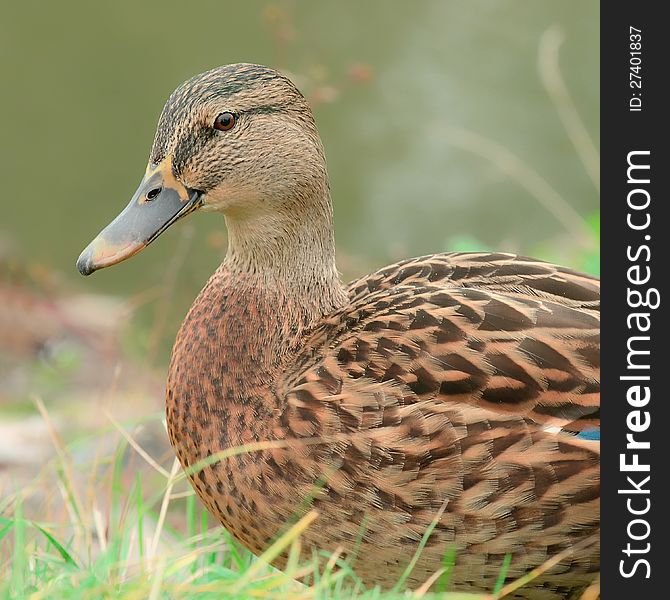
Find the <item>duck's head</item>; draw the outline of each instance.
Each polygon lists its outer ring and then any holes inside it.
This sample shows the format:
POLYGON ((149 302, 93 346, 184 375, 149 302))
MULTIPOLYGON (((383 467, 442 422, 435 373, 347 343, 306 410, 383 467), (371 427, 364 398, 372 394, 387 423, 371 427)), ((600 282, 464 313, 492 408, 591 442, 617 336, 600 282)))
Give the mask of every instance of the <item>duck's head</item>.
POLYGON ((82 253, 77 262, 78 270, 85 275, 117 263, 139 252, 176 221, 198 209, 224 212, 227 219, 249 223, 271 221, 282 223, 276 216, 303 211, 320 198, 327 197, 327 180, 323 150, 309 106, 291 81, 276 71, 259 65, 236 64, 220 67, 196 76, 181 85, 172 93, 161 114, 145 175, 127 207, 100 233, 82 253))

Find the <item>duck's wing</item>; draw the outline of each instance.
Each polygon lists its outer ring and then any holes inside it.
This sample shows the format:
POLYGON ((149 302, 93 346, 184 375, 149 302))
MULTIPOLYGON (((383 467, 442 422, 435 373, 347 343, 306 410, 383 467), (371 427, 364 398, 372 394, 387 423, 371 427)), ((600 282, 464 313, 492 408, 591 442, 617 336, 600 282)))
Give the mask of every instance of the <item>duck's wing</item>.
POLYGON ((398 263, 351 283, 350 288, 351 305, 325 323, 312 343, 318 361, 294 382, 297 387, 308 385, 317 398, 340 393, 346 388, 357 394, 367 386, 392 384, 399 388, 404 405, 426 400, 437 403, 470 405, 501 416, 521 417, 528 423, 544 429, 578 432, 599 427, 599 287, 598 279, 550 264, 509 255, 468 253, 435 255, 398 263))
POLYGON ((445 547, 455 547, 464 571, 454 575, 455 581, 481 575, 480 588, 499 573, 499 557, 511 552, 514 556, 508 575, 517 577, 565 549, 572 552, 560 574, 538 579, 535 585, 548 587, 586 585, 599 565, 599 442, 580 438, 576 433, 599 426, 598 281, 560 268, 506 255, 436 255, 406 262, 359 279, 350 286, 352 304, 323 323, 313 335, 286 392, 287 408, 282 417, 282 437, 323 439, 318 461, 305 460, 317 446, 299 446, 275 459, 282 469, 304 469, 314 479, 327 476, 327 496, 337 501, 320 505, 323 513, 337 519, 344 535, 357 539, 356 514, 372 511, 372 543, 384 548, 389 562, 405 560, 408 541, 417 544, 441 505, 448 501, 434 548, 425 549, 426 578, 439 567, 445 547))
POLYGON ((549 263, 512 254, 472 252, 468 253, 443 253, 410 259, 396 263, 353 281, 348 285, 353 305, 377 292, 403 285, 457 287, 464 287, 496 291, 512 296, 549 299, 559 304, 600 312, 600 281, 595 277, 549 263))

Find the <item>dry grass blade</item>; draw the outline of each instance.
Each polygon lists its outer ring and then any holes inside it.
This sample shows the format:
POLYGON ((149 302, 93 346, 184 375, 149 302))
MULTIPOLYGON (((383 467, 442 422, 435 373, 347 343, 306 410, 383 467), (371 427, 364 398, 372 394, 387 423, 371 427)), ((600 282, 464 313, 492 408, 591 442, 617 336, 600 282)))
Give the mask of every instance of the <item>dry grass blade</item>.
POLYGON ((296 571, 299 567, 300 558, 302 554, 302 545, 300 537, 297 537, 292 543, 289 552, 286 564, 284 571, 288 573, 292 573, 296 571))
POLYGON ((310 446, 315 445, 335 443, 339 441, 345 441, 349 442, 351 439, 351 434, 336 434, 338 435, 329 436, 306 438, 298 440, 293 439, 252 442, 238 446, 228 448, 211 455, 195 463, 182 471, 176 478, 174 483, 179 482, 189 476, 197 473, 207 467, 220 461, 228 459, 241 454, 255 452, 261 452, 266 450, 282 448, 290 448, 297 440, 301 444, 310 446))
MULTIPOLYGON (((210 552, 214 552, 220 549, 220 543, 215 544, 210 544, 206 546, 201 546, 182 557, 176 560, 172 566, 171 570, 177 570, 182 569, 196 562, 200 556, 204 555, 210 552)), ((209 566, 203 566, 196 570, 187 577, 179 581, 179 586, 187 586, 191 584, 208 572, 212 568, 209 566)))
POLYGON ((239 590, 255 579, 259 571, 269 564, 287 547, 311 525, 318 518, 318 511, 312 510, 306 514, 285 533, 271 545, 232 587, 231 591, 235 591, 239 590))
POLYGON ((187 490, 180 492, 173 493, 171 496, 171 499, 174 500, 186 498, 190 497, 195 495, 195 491, 191 489, 192 490, 187 490))
POLYGON ((538 173, 506 147, 480 134, 465 129, 453 127, 446 127, 446 134, 452 144, 488 160, 503 172, 515 180, 566 228, 579 241, 580 245, 589 250, 595 250, 597 245, 583 217, 538 173))
POLYGON ((103 409, 105 416, 126 440, 133 449, 153 468, 167 479, 170 477, 170 473, 158 464, 140 445, 121 425, 111 414, 107 409, 103 409))
POLYGON ((69 509, 76 517, 76 521, 83 527, 82 519, 83 511, 83 506, 77 492, 77 488, 72 470, 71 461, 62 440, 55 428, 47 410, 41 398, 33 395, 33 400, 44 421, 47 426, 50 436, 58 457, 61 463, 66 485, 63 486, 64 498, 69 509))
POLYGON ((163 498, 156 528, 149 551, 148 556, 151 560, 155 557, 163 528, 167 511, 171 497, 171 493, 176 479, 176 476, 180 466, 178 461, 175 457, 173 464, 168 480, 165 492, 163 498))
POLYGON ((164 558, 159 561, 152 583, 152 585, 148 600, 158 600, 160 592, 166 565, 166 561, 164 558))
POLYGON ((555 25, 546 30, 541 37, 538 52, 538 68, 541 80, 557 111, 563 125, 587 173, 598 191, 600 191, 600 156, 577 110, 561 75, 559 60, 559 51, 565 37, 563 32, 559 26, 555 25))
POLYGON ((107 543, 105 527, 102 515, 100 511, 94 503, 93 510, 92 509, 94 523, 97 537, 102 552, 106 551, 107 547, 107 543))
POLYGON ((133 555, 138 539, 138 526, 132 527, 128 544, 127 559, 123 561, 121 568, 119 572, 119 581, 122 582, 126 581, 129 569, 132 566, 133 562, 131 558, 134 554, 133 555))
POLYGON ((332 554, 329 559, 326 565, 326 571, 332 570, 335 566, 337 561, 340 557, 344 551, 344 549, 342 546, 338 546, 332 554))
POLYGON ((432 586, 446 570, 445 568, 441 568, 431 575, 420 587, 416 589, 412 595, 412 599, 413 598, 419 599, 424 597, 424 596, 432 586))
POLYGON ((599 600, 600 596, 600 577, 598 577, 585 591, 579 600, 599 600))
MULTIPOLYGON (((296 598, 300 599, 309 600, 320 597, 323 590, 333 585, 337 579, 339 579, 346 574, 342 570, 334 574, 332 572, 337 562, 340 558, 344 551, 344 547, 338 546, 330 556, 323 570, 323 577, 314 585, 304 590, 305 591, 296 598)), ((297 579, 296 575, 292 573, 291 575, 293 579, 297 579)), ((309 574, 314 572, 310 567, 309 574)), ((286 569, 287 573, 290 571, 286 569)))
POLYGON ((598 540, 598 536, 592 536, 559 553, 538 567, 534 569, 525 575, 507 585, 503 586, 499 593, 493 596, 495 600, 502 598, 512 593, 525 585, 534 579, 577 551, 596 543, 598 540))

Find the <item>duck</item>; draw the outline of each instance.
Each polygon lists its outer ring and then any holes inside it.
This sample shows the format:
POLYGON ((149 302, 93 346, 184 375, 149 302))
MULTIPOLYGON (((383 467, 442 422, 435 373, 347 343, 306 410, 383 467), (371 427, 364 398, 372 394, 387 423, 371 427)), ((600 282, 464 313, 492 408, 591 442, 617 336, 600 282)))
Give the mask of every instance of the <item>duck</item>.
MULTIPOLYGON (((239 542, 258 555, 297 518, 313 509, 318 517, 301 535, 302 557, 339 551, 365 586, 393 587, 404 572, 407 587, 422 585, 439 570, 448 551, 456 557, 449 578, 449 589, 465 592, 491 592, 506 562, 506 582, 534 572, 536 577, 508 597, 538 600, 576 598, 598 578, 600 461, 599 426, 599 279, 565 267, 503 252, 440 253, 399 262, 344 284, 336 266, 332 203, 323 146, 308 101, 285 74, 258 64, 230 64, 196 75, 175 89, 162 110, 145 174, 129 205, 82 251, 76 267, 85 276, 135 255, 176 222, 195 211, 223 213, 229 238, 226 257, 192 304, 175 338, 166 385, 166 420, 171 445, 202 503, 239 542), (261 448, 216 459, 228 450, 258 443, 261 448)), ((284 569, 288 557, 282 553, 272 564, 284 569)))

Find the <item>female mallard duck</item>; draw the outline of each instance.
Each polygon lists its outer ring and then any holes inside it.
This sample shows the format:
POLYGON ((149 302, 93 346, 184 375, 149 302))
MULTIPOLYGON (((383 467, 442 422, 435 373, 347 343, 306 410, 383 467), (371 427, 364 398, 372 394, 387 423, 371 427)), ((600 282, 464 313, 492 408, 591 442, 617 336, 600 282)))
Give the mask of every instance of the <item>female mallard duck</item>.
POLYGON ((367 584, 392 585, 407 566, 428 526, 441 515, 407 583, 420 584, 440 568, 444 554, 457 553, 450 584, 459 591, 491 590, 507 553, 512 556, 507 578, 517 578, 562 552, 563 559, 517 592, 518 597, 540 599, 576 597, 599 571, 599 443, 578 434, 599 427, 599 280, 552 264, 505 254, 473 253, 440 254, 404 261, 343 285, 336 270, 331 201, 323 148, 308 103, 286 77, 264 66, 237 64, 214 69, 183 83, 170 97, 162 112, 145 177, 126 209, 85 249, 76 264, 85 275, 133 256, 177 220, 197 209, 224 213, 229 235, 228 255, 193 304, 176 338, 167 383, 167 420, 170 438, 183 468, 229 448, 261 440, 280 441, 271 448, 213 462, 190 478, 207 508, 251 551, 260 553, 291 519, 313 506, 320 516, 303 535, 303 551, 342 549, 354 556, 354 569, 367 584))

